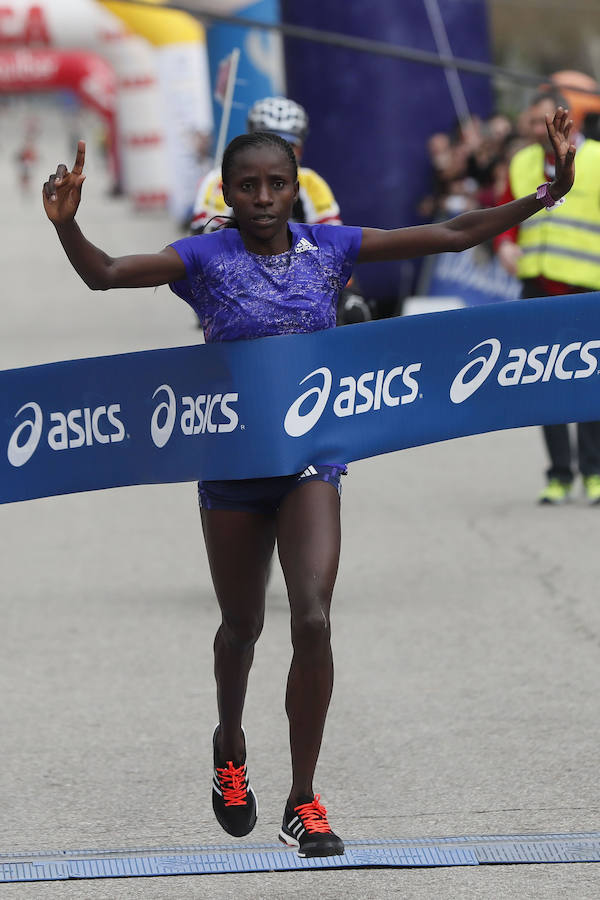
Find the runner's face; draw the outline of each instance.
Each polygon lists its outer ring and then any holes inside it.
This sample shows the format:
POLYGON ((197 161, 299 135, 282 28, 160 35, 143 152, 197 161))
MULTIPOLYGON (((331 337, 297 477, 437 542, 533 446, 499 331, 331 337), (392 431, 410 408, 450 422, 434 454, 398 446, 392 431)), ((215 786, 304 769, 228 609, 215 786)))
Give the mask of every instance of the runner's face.
MULTIPOLYGON (((283 151, 276 147, 262 146, 243 150, 236 155, 228 183, 223 186, 225 201, 232 209, 242 234, 248 239, 264 244, 286 240, 284 249, 288 249, 287 223, 292 213, 292 208, 297 196, 297 185, 291 163, 283 151)), ((270 253, 283 251, 270 248, 270 253)))

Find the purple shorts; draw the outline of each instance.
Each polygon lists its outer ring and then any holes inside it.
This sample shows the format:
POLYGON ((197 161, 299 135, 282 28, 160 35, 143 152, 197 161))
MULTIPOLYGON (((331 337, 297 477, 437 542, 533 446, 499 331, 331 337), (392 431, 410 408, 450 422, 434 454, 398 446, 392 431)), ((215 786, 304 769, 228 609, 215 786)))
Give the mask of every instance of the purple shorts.
POLYGON ((198 483, 198 496, 200 509, 211 509, 245 511, 267 514, 276 512, 286 495, 300 485, 312 481, 321 481, 330 482, 341 496, 341 476, 347 474, 347 467, 343 465, 310 465, 302 473, 286 476, 241 480, 203 481, 198 483))

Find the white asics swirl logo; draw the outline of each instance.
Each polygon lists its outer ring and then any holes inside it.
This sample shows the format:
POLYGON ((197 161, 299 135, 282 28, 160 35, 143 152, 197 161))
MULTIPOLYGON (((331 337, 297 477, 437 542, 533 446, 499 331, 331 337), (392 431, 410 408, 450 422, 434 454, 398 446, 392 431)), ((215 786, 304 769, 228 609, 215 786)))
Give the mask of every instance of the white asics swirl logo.
POLYGON ((125 427, 120 417, 121 408, 119 403, 90 407, 43 412, 38 403, 31 401, 22 406, 15 415, 19 416, 24 410, 32 410, 33 416, 20 423, 11 436, 7 449, 8 462, 15 467, 21 467, 31 459, 41 441, 52 451, 73 450, 98 444, 103 445, 123 442, 126 437, 125 427), (47 430, 44 436, 44 422, 47 422, 47 430))
POLYGON ((482 348, 489 347, 489 351, 471 360, 458 372, 450 388, 450 400, 456 404, 462 403, 478 390, 493 372, 497 385, 501 388, 550 382, 551 380, 566 381, 573 379, 586 379, 600 373, 598 358, 600 351, 600 340, 574 341, 563 345, 559 343, 539 345, 530 348, 514 347, 504 351, 502 363, 494 373, 502 349, 501 342, 495 338, 489 338, 470 349, 469 355, 482 348))
POLYGON ((238 392, 176 396, 171 386, 165 383, 157 388, 152 395, 153 400, 160 394, 166 395, 166 399, 161 399, 154 411, 151 420, 151 438, 156 447, 163 448, 169 441, 175 429, 186 436, 233 432, 239 425, 239 417, 234 406, 239 400, 238 392))
POLYGON ((151 437, 156 447, 161 448, 165 446, 172 434, 175 422, 176 414, 176 400, 175 395, 171 387, 167 384, 163 384, 154 391, 152 398, 155 399, 159 392, 164 391, 168 398, 159 403, 155 409, 151 421, 151 437))
POLYGON ((300 385, 304 384, 307 380, 316 375, 321 375, 323 379, 322 386, 314 386, 303 393, 290 407, 284 419, 284 429, 291 437, 299 437, 308 432, 317 422, 321 416, 326 406, 332 386, 332 373, 327 367, 321 367, 312 372, 300 381, 300 385), (302 413, 301 409, 304 404, 311 396, 315 396, 315 402, 311 409, 307 412, 302 413))
POLYGON ((338 418, 344 418, 371 412, 377 412, 386 407, 395 407, 413 402, 418 397, 419 385, 415 376, 421 369, 421 363, 413 363, 406 366, 395 366, 388 370, 380 369, 359 374, 342 376, 332 392, 333 378, 329 368, 321 367, 308 374, 298 384, 303 385, 307 380, 317 376, 322 379, 322 383, 311 387, 298 397, 289 408, 284 420, 284 430, 292 437, 302 436, 312 429, 320 419, 331 397, 332 412, 338 418), (309 408, 305 409, 307 403, 309 408))
POLYGON ((15 467, 19 467, 25 464, 31 458, 39 443, 42 432, 43 418, 42 411, 39 405, 33 401, 23 405, 14 416, 18 416, 25 410, 31 410, 34 418, 29 418, 20 423, 11 436, 7 450, 8 461, 15 467), (27 434, 23 444, 18 443, 23 433, 27 434))
POLYGON ((492 371, 498 359, 502 344, 495 337, 481 342, 470 350, 469 355, 480 348, 490 346, 489 356, 481 355, 472 360, 459 371, 451 385, 450 392, 450 398, 455 405, 461 403, 473 394, 484 382, 492 371), (479 369, 473 377, 465 381, 465 377, 470 374, 473 369, 479 369))

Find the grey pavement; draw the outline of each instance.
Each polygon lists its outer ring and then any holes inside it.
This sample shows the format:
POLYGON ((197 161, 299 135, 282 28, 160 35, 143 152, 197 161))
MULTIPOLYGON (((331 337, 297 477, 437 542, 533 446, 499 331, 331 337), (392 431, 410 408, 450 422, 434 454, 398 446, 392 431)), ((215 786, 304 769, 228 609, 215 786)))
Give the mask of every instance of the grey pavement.
MULTIPOLYGON (((598 540, 600 512, 578 499, 554 510, 535 505, 545 463, 540 433, 534 428, 462 439, 353 463, 344 484, 342 557, 334 604, 335 688, 316 780, 336 831, 349 840, 385 838, 600 831, 598 751, 600 628, 598 540)), ((210 647, 218 619, 201 537, 193 484, 122 488, 0 506, 0 686, 0 853, 69 849, 123 849, 222 844, 228 840, 212 818, 210 740, 216 716, 210 647)), ((195 343, 200 339, 190 310, 165 288, 100 294, 88 291, 66 263, 37 195, 20 198, 10 164, 11 118, 0 119, 2 264, 1 369, 77 357, 195 343)), ((598 898, 600 868, 591 863, 173 877, 2 885, 2 898, 307 898, 598 898)), ((251 842, 275 842, 290 777, 283 692, 290 654, 287 605, 281 573, 276 566, 269 589, 267 623, 256 653, 245 717, 252 777, 261 812, 251 842)), ((135 216, 124 201, 107 198, 101 164, 92 153, 80 221, 90 239, 111 253, 157 249, 180 235, 166 216, 135 216)), ((53 169, 63 148, 60 124, 48 119, 39 176, 53 169)))

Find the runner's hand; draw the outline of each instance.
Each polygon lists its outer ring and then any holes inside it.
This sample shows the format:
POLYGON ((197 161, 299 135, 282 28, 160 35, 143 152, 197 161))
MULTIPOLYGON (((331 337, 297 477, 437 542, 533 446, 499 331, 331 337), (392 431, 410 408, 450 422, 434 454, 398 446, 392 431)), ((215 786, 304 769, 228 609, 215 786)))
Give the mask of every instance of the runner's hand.
POLYGON ((550 194, 556 201, 566 194, 572 187, 575 175, 574 159, 576 151, 575 145, 568 139, 574 122, 568 118, 568 111, 559 106, 551 121, 546 115, 546 125, 555 156, 555 177, 549 189, 550 194))
POLYGON ((50 176, 47 182, 43 186, 43 202, 45 211, 49 219, 56 225, 64 224, 70 221, 75 217, 81 198, 82 185, 86 176, 82 174, 85 160, 85 141, 78 141, 77 153, 73 169, 69 172, 65 164, 58 165, 56 172, 50 176))

